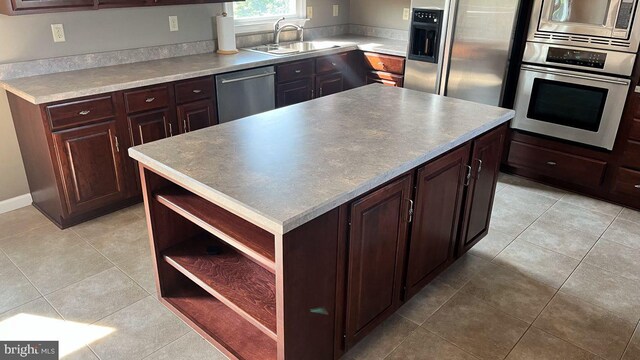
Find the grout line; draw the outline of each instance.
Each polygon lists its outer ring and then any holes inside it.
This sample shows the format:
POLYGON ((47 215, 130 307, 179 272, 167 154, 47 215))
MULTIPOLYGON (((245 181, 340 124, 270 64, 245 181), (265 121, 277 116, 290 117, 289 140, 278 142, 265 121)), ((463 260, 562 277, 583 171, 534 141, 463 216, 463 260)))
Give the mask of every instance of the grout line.
POLYGON ((621 358, 624 358, 630 347, 634 337, 636 334, 640 334, 640 321, 639 321, 631 337, 627 343, 623 352, 621 358))
POLYGON ((480 359, 480 357, 464 349, 452 342, 443 337, 436 333, 426 328, 424 328, 422 329, 430 333, 444 341, 450 344, 456 348, 467 354, 477 359, 480 359))

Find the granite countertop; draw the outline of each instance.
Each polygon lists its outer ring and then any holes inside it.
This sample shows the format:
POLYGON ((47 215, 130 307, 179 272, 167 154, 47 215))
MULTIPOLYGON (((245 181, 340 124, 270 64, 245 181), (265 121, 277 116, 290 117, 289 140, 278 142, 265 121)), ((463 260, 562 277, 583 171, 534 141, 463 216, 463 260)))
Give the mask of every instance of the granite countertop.
POLYGON ((515 111, 410 90, 374 84, 178 136, 131 148, 129 155, 154 171, 212 202, 273 233, 283 234, 448 151, 513 118, 515 111))
POLYGON ((158 84, 168 82, 270 65, 324 55, 359 49, 400 56, 406 56, 407 41, 347 35, 319 40, 336 42, 340 47, 321 51, 289 56, 276 56, 251 51, 241 50, 237 55, 202 54, 104 67, 13 79, 1 81, 0 86, 34 104, 40 104, 86 96, 158 84))

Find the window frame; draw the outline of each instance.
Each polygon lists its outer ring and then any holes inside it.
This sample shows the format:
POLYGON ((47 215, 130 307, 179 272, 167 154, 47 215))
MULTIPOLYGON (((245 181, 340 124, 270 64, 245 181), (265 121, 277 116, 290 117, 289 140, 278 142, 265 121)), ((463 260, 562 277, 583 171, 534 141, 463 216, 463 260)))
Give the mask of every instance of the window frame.
MULTIPOLYGON (((283 16, 266 16, 264 17, 245 19, 234 19, 236 34, 243 34, 270 31, 273 31, 275 22, 283 16)), ((296 0, 296 14, 293 14, 286 16, 287 21, 302 26, 306 23, 306 0, 296 0)), ((233 16, 233 2, 225 2, 223 7, 228 16, 233 16)))

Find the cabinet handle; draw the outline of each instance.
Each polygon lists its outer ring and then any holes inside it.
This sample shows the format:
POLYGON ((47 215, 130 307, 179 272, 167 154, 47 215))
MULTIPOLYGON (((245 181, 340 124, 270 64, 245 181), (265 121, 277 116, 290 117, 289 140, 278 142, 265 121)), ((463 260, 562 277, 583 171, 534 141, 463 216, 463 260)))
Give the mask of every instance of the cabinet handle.
POLYGON ((198 89, 196 89, 192 91, 193 93, 198 94, 202 92, 202 90, 198 89))
POLYGON ((173 136, 172 124, 170 122, 169 124, 169 135, 170 137, 173 136))
POLYGON ((82 110, 84 111, 80 111, 79 114, 79 115, 84 116, 88 115, 91 111, 89 110, 82 110))
POLYGON ((640 184, 638 184, 634 186, 636 189, 640 189, 640 184))
POLYGON ((378 62, 378 65, 384 67, 385 67, 385 64, 382 62, 378 62))
POLYGON ((186 119, 184 120, 183 121, 183 129, 185 133, 188 132, 186 119))
POLYGON ((478 169, 477 173, 480 174, 482 170, 483 162, 481 159, 474 159, 479 162, 478 169))
POLYGON ((311 98, 314 98, 315 94, 315 90, 313 88, 311 91, 311 98))
POLYGON ((472 172, 472 167, 469 165, 465 165, 467 168, 467 174, 465 178, 464 186, 469 186, 471 178, 472 172))
POLYGON ((408 213, 408 223, 411 223, 412 221, 413 216, 414 212, 414 201, 410 199, 406 199, 409 201, 410 205, 408 213))
POLYGON ((334 62, 330 63, 333 65, 331 66, 335 66, 334 67, 338 65, 334 62))
POLYGON ((552 161, 548 161, 546 164, 550 166, 556 166, 557 164, 556 162, 552 161))
POLYGON ((150 103, 154 101, 155 99, 155 97, 149 97, 151 98, 147 98, 145 101, 146 103, 150 103))
POLYGON ((294 71, 296 74, 300 74, 302 71, 299 69, 294 71))
POLYGON ((119 152, 120 152, 119 141, 117 136, 114 136, 116 151, 119 152))
POLYGON ((319 96, 322 97, 323 95, 323 89, 324 88, 320 87, 319 92, 319 96))

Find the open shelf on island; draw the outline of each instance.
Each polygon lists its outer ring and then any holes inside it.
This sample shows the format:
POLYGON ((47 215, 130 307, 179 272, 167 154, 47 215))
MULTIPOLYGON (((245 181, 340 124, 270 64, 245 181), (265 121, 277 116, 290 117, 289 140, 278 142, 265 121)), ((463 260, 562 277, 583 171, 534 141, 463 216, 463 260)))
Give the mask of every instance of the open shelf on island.
POLYGON ((244 318, 272 339, 276 341, 276 296, 275 275, 245 256, 229 245, 209 234, 204 234, 182 242, 163 252, 163 257, 165 261, 218 300, 244 318), (218 254, 209 254, 213 250, 218 254))
POLYGON ((277 342, 270 338, 224 304, 194 284, 187 284, 176 293, 161 298, 161 301, 175 313, 197 330, 200 334, 227 351, 227 353, 239 359, 254 359, 275 360, 277 356, 277 342))
POLYGON ((159 202, 242 252, 273 273, 275 273, 275 240, 272 234, 197 195, 177 186, 172 186, 159 191, 154 195, 159 202))

